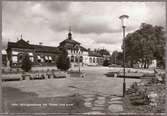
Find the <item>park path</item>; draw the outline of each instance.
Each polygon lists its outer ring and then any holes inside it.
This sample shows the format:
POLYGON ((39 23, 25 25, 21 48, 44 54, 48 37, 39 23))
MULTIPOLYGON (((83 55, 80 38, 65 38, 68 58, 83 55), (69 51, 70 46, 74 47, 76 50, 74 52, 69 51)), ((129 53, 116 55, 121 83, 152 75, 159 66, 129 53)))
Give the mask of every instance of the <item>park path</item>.
POLYGON ((88 95, 83 95, 84 97, 84 106, 90 109, 92 111, 85 113, 83 114, 99 114, 114 113, 123 112, 123 104, 122 97, 120 96, 103 96, 92 94, 86 94, 88 95))

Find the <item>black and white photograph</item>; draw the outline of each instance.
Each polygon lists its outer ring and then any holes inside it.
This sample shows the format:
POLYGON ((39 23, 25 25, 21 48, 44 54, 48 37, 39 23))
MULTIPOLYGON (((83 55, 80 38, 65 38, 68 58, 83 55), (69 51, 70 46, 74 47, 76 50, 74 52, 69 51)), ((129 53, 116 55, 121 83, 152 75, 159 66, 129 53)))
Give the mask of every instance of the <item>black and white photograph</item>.
POLYGON ((1 52, 2 56, 1 77, 1 83, 2 94, 0 100, 0 108, 4 114, 24 114, 37 113, 46 114, 61 114, 68 115, 72 114, 83 115, 101 115, 124 114, 158 114, 165 115, 165 95, 166 91, 165 86, 165 58, 166 28, 166 2, 131 2, 124 1, 120 2, 108 1, 104 2, 100 1, 22 1, 2 1, 2 46, 1 52))

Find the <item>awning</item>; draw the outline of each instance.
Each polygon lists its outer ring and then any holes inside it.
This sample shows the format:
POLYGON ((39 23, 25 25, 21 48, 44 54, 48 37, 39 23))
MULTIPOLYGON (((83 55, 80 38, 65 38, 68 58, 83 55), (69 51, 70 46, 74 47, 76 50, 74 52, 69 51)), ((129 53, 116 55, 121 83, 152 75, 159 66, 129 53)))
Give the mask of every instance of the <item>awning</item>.
POLYGON ((53 57, 49 56, 49 60, 52 60, 52 58, 53 57))
POLYGON ((33 53, 29 53, 28 52, 29 56, 33 56, 33 53))
POLYGON ((45 56, 45 60, 48 60, 48 56, 45 56))
POLYGON ((41 57, 39 56, 37 56, 37 59, 41 59, 41 57))
POLYGON ((18 55, 18 52, 14 51, 12 51, 12 55, 18 55))

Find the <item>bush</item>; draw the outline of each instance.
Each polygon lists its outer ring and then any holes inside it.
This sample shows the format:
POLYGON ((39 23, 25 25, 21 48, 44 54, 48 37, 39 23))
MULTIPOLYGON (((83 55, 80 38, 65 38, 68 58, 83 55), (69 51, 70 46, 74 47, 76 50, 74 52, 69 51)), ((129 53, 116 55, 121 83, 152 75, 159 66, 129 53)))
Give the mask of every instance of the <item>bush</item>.
POLYGON ((70 60, 69 60, 67 51, 64 49, 63 48, 62 53, 58 58, 56 64, 58 69, 65 71, 67 71, 70 67, 70 60))
POLYGON ((103 63, 103 66, 109 66, 110 64, 109 60, 105 59, 103 63))
POLYGON ((32 67, 32 63, 30 59, 28 54, 25 54, 22 62, 21 68, 26 72, 30 71, 32 67))

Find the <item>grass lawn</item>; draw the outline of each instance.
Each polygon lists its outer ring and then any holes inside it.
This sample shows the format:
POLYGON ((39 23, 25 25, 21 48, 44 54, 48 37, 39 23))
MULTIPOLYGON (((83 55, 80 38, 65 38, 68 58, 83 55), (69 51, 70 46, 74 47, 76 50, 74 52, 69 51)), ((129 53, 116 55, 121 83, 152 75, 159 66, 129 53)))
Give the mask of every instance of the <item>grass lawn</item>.
POLYGON ((4 103, 3 110, 5 113, 70 113, 83 113, 88 111, 90 110, 85 107, 84 108, 83 102, 84 102, 82 98, 83 97, 78 94, 75 94, 70 96, 60 97, 46 97, 44 98, 38 97, 38 95, 34 93, 30 92, 23 92, 18 89, 9 87, 5 87, 4 89, 3 87, 3 99, 4 103))

